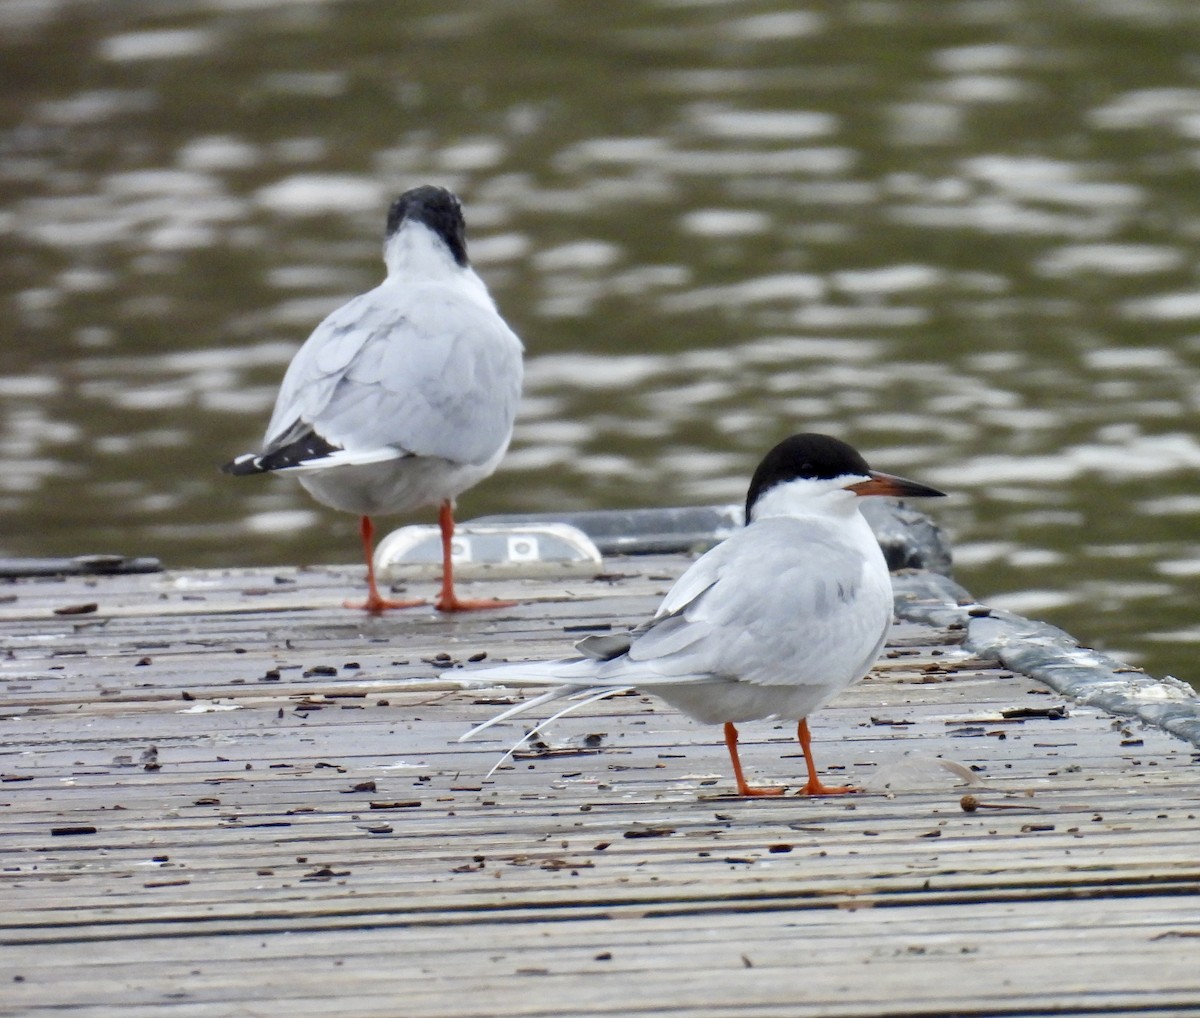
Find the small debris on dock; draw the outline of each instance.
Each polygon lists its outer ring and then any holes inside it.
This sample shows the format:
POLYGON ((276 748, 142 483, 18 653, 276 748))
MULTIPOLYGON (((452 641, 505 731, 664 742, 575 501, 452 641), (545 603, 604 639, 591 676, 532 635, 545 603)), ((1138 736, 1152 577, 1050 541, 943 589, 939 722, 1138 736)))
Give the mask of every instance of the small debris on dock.
POLYGON ((69 605, 53 609, 54 615, 65 616, 80 615, 94 613, 98 610, 98 602, 88 602, 77 604, 69 605))

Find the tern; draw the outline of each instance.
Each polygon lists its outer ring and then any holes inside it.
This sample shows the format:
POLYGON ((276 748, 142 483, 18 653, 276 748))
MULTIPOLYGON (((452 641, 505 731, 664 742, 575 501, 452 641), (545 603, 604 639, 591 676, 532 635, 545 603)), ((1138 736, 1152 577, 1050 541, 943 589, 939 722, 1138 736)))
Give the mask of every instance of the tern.
POLYGON ((373 560, 375 514, 406 512, 424 505, 438 505, 443 557, 441 593, 434 606, 444 612, 509 606, 514 602, 462 600, 455 594, 451 554, 454 498, 494 472, 509 446, 522 383, 522 343, 501 317, 487 289, 468 261, 464 220, 459 200, 446 189, 425 185, 405 192, 389 207, 383 252, 387 278, 377 287, 349 301, 322 320, 287 368, 260 453, 241 455, 221 468, 234 476, 272 472, 291 474, 322 504, 360 516, 360 533, 367 564, 368 599, 345 604, 374 613, 424 604, 421 600, 390 600, 379 595, 373 560))
MULTIPOLYGON (((809 433, 790 436, 769 451, 753 473, 746 500, 746 526, 699 558, 673 585, 653 617, 626 633, 591 636, 576 644, 580 657, 543 662, 514 663, 472 671, 469 677, 512 685, 552 685, 553 689, 505 711, 468 732, 459 741, 523 711, 568 696, 586 703, 632 687, 656 695, 700 723, 722 724, 739 796, 782 795, 783 788, 749 786, 739 760, 737 723, 770 718, 795 721, 809 779, 799 794, 828 795, 855 791, 850 787, 824 785, 813 760, 807 717, 868 673, 884 646, 894 616, 890 573, 878 542, 858 507, 861 496, 925 497, 945 494, 922 484, 870 469, 858 451, 837 438, 809 433)), ((528 736, 574 707, 568 707, 533 729, 528 736)))

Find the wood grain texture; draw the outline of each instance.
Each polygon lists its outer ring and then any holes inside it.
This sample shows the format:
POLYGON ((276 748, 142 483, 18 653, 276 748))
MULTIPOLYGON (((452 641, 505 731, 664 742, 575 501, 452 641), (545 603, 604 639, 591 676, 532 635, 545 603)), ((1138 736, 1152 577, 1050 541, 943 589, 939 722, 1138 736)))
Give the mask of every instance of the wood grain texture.
MULTIPOLYGON (((1200 783, 1191 748, 1163 733, 1075 705, 1029 679, 962 651, 962 631, 899 623, 878 668, 811 721, 822 773, 867 789, 853 798, 737 800, 719 730, 696 725, 648 696, 618 696, 564 719, 545 734, 544 752, 519 758, 484 781, 489 766, 524 729, 513 721, 466 745, 456 737, 523 693, 468 685, 470 661, 559 656, 583 635, 640 621, 687 563, 681 556, 608 561, 604 578, 463 584, 464 596, 520 597, 519 608, 449 618, 421 609, 368 619, 340 605, 360 576, 354 569, 193 572, 9 582, 0 592, 0 777, 0 1014, 193 1018, 242 1015, 439 1016, 735 1016, 1194 1013, 1200 1005, 1200 863, 1195 852, 1200 783), (56 609, 94 603, 88 614, 56 614, 56 609)), ((744 725, 742 755, 752 781, 801 783, 803 766, 790 724, 744 725)))

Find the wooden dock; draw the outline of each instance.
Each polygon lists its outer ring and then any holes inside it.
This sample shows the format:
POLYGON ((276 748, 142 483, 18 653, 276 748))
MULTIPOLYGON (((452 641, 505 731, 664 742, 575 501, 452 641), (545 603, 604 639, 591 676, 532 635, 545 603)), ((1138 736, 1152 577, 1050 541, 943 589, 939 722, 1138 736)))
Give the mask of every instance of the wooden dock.
MULTIPOLYGON (((1200 1013, 1200 774, 1194 746, 1159 729, 1071 701, 1038 682, 963 650, 963 610, 941 625, 919 576, 897 580, 904 614, 876 671, 812 720, 822 772, 867 789, 851 798, 737 800, 719 730, 694 724, 648 696, 622 695, 559 722, 536 749, 484 782, 489 766, 523 728, 514 721, 467 745, 454 740, 514 694, 462 688, 472 661, 560 655, 583 634, 644 618, 687 561, 680 555, 608 560, 604 576, 479 583, 469 594, 521 597, 521 607, 454 619, 420 609, 370 620, 339 605, 361 582, 361 570, 173 572, 129 576, 21 579, 0 588, 2 722, 0 1015, 214 1018, 327 1015, 467 1018, 595 1016, 1172 1015, 1200 1013)), ((789 726, 744 725, 743 757, 752 781, 798 783, 804 770, 789 726)))

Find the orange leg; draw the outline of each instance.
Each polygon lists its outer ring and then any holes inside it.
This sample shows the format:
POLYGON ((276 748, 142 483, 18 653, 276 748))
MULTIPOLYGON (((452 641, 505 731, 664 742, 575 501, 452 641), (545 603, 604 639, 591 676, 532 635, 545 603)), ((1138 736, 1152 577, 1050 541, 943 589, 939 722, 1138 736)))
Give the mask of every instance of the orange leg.
POLYGON ((376 615, 390 609, 400 609, 414 607, 426 604, 423 599, 405 600, 386 599, 380 595, 376 582, 373 560, 374 538, 373 524, 369 516, 364 515, 360 519, 360 533, 367 565, 368 598, 364 601, 344 601, 344 607, 361 609, 376 615))
POLYGON ((798 724, 797 735, 805 759, 808 775, 808 780, 806 784, 797 794, 812 796, 836 795, 856 792, 859 790, 852 786, 828 786, 823 784, 819 777, 811 751, 811 737, 806 719, 801 719, 798 724))
POLYGON ((512 607, 518 602, 494 599, 488 600, 463 600, 458 598, 454 590, 452 552, 452 542, 454 531, 453 506, 451 500, 446 500, 441 505, 439 513, 439 524, 441 532, 443 556, 443 578, 441 592, 435 606, 441 612, 452 612, 512 607))
POLYGON ((740 762, 738 751, 738 731, 731 722, 725 722, 724 727, 725 741, 731 758, 738 794, 745 797, 768 796, 783 795, 784 789, 780 787, 769 787, 757 788, 749 786, 745 780, 740 762))

